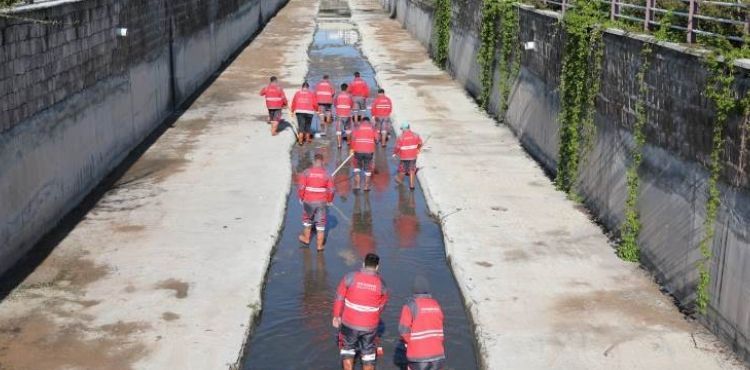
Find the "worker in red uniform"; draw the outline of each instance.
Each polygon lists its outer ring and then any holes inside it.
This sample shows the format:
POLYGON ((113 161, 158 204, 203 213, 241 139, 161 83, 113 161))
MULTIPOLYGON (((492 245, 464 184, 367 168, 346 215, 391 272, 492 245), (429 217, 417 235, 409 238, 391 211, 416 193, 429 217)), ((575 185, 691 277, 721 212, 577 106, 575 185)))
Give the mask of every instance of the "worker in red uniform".
POLYGON ((314 161, 313 166, 304 172, 300 177, 298 183, 298 192, 299 198, 303 204, 303 231, 299 237, 300 243, 309 244, 311 239, 312 227, 314 224, 317 234, 317 250, 321 252, 324 248, 325 234, 327 219, 327 210, 326 206, 332 202, 334 197, 334 185, 333 181, 324 168, 324 160, 322 154, 317 153, 314 157, 314 161))
POLYGON ((391 122, 390 118, 392 110, 392 102, 390 98, 385 95, 385 91, 382 88, 378 90, 378 94, 372 102, 371 110, 371 114, 375 122, 375 127, 380 133, 381 137, 380 141, 383 148, 386 146, 387 139, 391 122))
POLYGON ((333 99, 335 94, 335 90, 329 79, 329 75, 324 75, 321 81, 316 85, 315 90, 316 97, 319 108, 320 118, 324 125, 332 122, 332 111, 333 99))
POLYGON ((421 137, 417 134, 410 130, 410 125, 406 122, 401 124, 402 135, 397 139, 393 155, 394 157, 398 156, 400 159, 400 163, 396 180, 397 183, 401 184, 408 173, 410 186, 412 190, 415 188, 416 166, 416 161, 423 144, 421 137))
POLYGON ((354 188, 359 190, 361 182, 360 173, 364 171, 365 177, 364 191, 370 191, 370 181, 372 174, 374 153, 376 148, 377 134, 370 123, 369 118, 364 117, 362 123, 352 132, 351 139, 351 151, 354 155, 353 165, 354 169, 354 188))
POLYGON ((305 141, 312 142, 312 124, 313 116, 318 110, 317 100, 314 92, 309 90, 309 84, 305 81, 302 85, 301 90, 295 93, 292 101, 291 108, 292 114, 296 115, 298 126, 298 132, 297 137, 299 145, 303 145, 305 141))
POLYGON ((359 123, 366 114, 367 106, 367 99, 370 93, 369 86, 365 80, 361 78, 359 72, 354 72, 354 78, 349 85, 351 95, 352 95, 354 103, 354 122, 359 123))
POLYGON ((363 267, 360 271, 348 273, 341 281, 338 286, 334 303, 332 325, 339 330, 339 339, 340 353, 344 370, 353 370, 355 358, 359 350, 364 370, 375 370, 377 351, 376 339, 381 315, 388 300, 388 292, 384 282, 378 273, 380 258, 374 254, 368 254, 364 260, 363 267))
POLYGON ((402 308, 399 326, 399 332, 402 340, 406 347, 406 354, 409 370, 443 370, 445 365, 444 334, 443 328, 444 316, 438 301, 431 296, 428 282, 423 276, 416 276, 414 284, 413 295, 402 308))
POLYGON ((348 93, 348 85, 344 83, 341 86, 341 91, 336 95, 334 104, 337 124, 336 129, 338 147, 341 148, 342 144, 342 134, 344 134, 348 137, 351 131, 353 100, 352 96, 348 93))
POLYGON ((273 76, 270 79, 270 83, 260 91, 260 95, 265 97, 265 100, 269 115, 269 124, 271 124, 271 134, 275 137, 278 133, 278 126, 282 118, 282 109, 286 107, 288 103, 287 98, 282 88, 277 84, 277 77, 273 76))

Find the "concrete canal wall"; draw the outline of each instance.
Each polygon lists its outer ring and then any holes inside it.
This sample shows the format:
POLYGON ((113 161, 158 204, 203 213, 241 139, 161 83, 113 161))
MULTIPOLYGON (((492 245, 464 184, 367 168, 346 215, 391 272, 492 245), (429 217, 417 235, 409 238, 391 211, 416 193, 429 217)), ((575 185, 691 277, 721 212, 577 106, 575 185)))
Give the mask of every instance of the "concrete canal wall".
MULTIPOLYGON (((648 84, 646 138, 643 163, 639 172, 642 184, 638 202, 643 227, 639 239, 644 264, 664 287, 683 305, 689 307, 694 301, 698 275, 696 265, 701 257, 698 246, 703 234, 711 142, 711 125, 714 114, 713 104, 702 95, 708 74, 698 55, 677 45, 662 43, 654 46, 654 58, 646 78, 648 84)), ((585 159, 579 183, 580 191, 589 209, 609 230, 618 230, 622 222, 626 194, 626 171, 633 142, 632 127, 635 121, 634 107, 639 95, 636 77, 641 63, 640 52, 644 42, 653 42, 611 30, 604 34, 604 61, 595 119, 597 134, 592 148, 585 159)), ((748 151, 740 143, 742 118, 732 116, 725 134, 726 148, 722 156, 724 163, 720 184, 721 204, 712 245, 710 304, 708 315, 701 319, 707 326, 732 345, 739 354, 748 360, 750 347, 750 200, 748 151)), ((556 13, 524 8, 519 10, 520 41, 536 41, 537 49, 522 53, 520 74, 512 88, 509 109, 504 118, 530 154, 552 173, 556 172, 559 144, 559 89, 562 60, 564 31, 557 26, 558 19, 556 13)), ((449 72, 474 96, 478 96, 481 88, 478 63, 479 31, 481 24, 481 0, 457 0, 453 2, 453 14, 448 65, 449 72)), ((382 6, 429 49, 434 51, 433 8, 429 2, 408 0, 381 0, 382 6)), ((750 70, 746 63, 737 68, 736 89, 745 93, 750 86, 750 70)), ((498 104, 498 76, 496 72, 490 111, 496 115, 498 104)))
POLYGON ((0 273, 8 269, 69 211, 140 142, 195 92, 256 32, 287 2, 283 0, 63 0, 15 8, 0 19, 0 273), (128 28, 125 38, 116 34, 118 28, 128 28))

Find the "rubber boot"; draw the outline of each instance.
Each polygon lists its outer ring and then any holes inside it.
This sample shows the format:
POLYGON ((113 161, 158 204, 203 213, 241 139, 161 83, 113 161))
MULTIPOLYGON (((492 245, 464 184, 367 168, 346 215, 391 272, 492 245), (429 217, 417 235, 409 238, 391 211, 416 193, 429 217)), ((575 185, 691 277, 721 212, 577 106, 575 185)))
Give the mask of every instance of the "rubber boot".
POLYGON ((351 359, 347 358, 342 361, 342 366, 343 370, 354 370, 354 359, 351 359))
POLYGON ((371 176, 365 176, 364 192, 365 191, 370 191, 370 180, 371 176))
POLYGON ((317 251, 323 251, 325 247, 324 248, 325 238, 325 232, 319 230, 317 233, 317 251))
POLYGON ((299 238, 298 238, 300 242, 306 245, 309 245, 310 241, 311 233, 311 227, 305 227, 302 232, 299 236, 299 238))
POLYGON ((396 177, 395 182, 400 185, 401 183, 402 185, 405 175, 403 173, 399 172, 396 177))

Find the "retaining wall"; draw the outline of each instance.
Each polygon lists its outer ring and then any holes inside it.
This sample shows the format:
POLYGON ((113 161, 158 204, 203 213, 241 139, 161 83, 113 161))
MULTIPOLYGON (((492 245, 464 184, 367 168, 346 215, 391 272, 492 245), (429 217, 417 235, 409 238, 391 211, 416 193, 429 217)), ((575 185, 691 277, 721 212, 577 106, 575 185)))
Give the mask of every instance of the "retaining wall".
MULTIPOLYGON (((692 307, 698 275, 696 265, 702 256, 697 247, 703 235, 711 145, 711 126, 714 115, 713 104, 702 95, 708 74, 696 52, 670 43, 655 44, 650 69, 646 76, 647 89, 646 106, 648 120, 645 130, 647 141, 639 174, 642 182, 638 205, 643 227, 639 238, 644 265, 651 270, 662 285, 686 307, 692 307)), ((610 30, 604 34, 604 61, 595 117, 597 132, 593 146, 583 162, 579 183, 580 192, 592 213, 610 230, 619 230, 622 221, 626 196, 626 172, 633 143, 632 131, 639 88, 636 79, 641 63, 640 52, 644 42, 655 42, 643 36, 630 36, 616 30, 610 30)), ((748 149, 741 147, 741 117, 732 117, 726 131, 726 149, 722 156, 724 166, 720 182, 721 204, 712 245, 710 307, 704 323, 733 346, 742 357, 750 359, 750 189, 748 149)), ((554 175, 557 166, 559 139, 557 116, 560 108, 559 89, 565 32, 557 26, 558 19, 555 13, 527 8, 519 8, 520 41, 536 41, 537 50, 521 52, 521 72, 513 85, 508 110, 503 119, 515 132, 530 154, 554 175)), ((478 56, 482 1, 478 0, 454 0, 448 67, 449 71, 475 97, 480 95, 478 56)), ((384 7, 430 50, 434 50, 433 9, 429 3, 410 0, 381 0, 384 7)), ((750 87, 750 70, 747 63, 739 65, 735 89, 745 94, 750 87)), ((498 75, 496 71, 490 110, 495 115, 498 107, 498 75)))
POLYGON ((0 273, 7 270, 68 212, 140 142, 206 82, 232 54, 256 33, 287 1, 283 0, 63 0, 49 3, 19 7, 0 18, 0 273), (117 37, 117 27, 127 27, 127 37, 117 37))

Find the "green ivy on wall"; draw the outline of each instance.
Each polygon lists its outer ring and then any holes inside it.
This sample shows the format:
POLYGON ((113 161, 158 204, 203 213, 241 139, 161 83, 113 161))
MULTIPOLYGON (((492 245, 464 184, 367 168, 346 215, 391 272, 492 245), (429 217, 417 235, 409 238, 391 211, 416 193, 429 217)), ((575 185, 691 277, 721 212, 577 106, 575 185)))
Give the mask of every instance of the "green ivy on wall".
MULTIPOLYGON (((647 122, 646 106, 645 104, 648 92, 648 86, 646 82, 646 75, 651 66, 653 50, 653 44, 646 41, 640 52, 641 64, 636 79, 638 86, 638 99, 635 105, 635 122, 633 128, 634 143, 630 153, 631 160, 626 173, 626 185, 627 191, 624 214, 624 219, 620 232, 621 240, 617 250, 618 257, 628 261, 635 262, 640 261, 640 250, 638 239, 642 225, 638 211, 638 202, 640 191, 640 178, 638 173, 643 157, 643 148, 646 142, 644 128, 647 122)), ((670 39, 670 28, 672 16, 670 11, 662 19, 662 24, 655 34, 655 38, 660 41, 666 41, 670 39)))
POLYGON ((499 38, 501 43, 498 64, 500 74, 499 85, 500 105, 498 115, 501 116, 507 109, 510 87, 520 68, 520 55, 517 51, 519 30, 518 11, 516 0, 484 0, 483 3, 480 39, 481 43, 479 51, 480 80, 482 87, 480 98, 481 105, 486 110, 490 102, 495 65, 496 47, 499 38), (498 34, 498 20, 501 27, 498 34))
POLYGON ((451 23, 452 23, 452 0, 435 0, 435 8, 434 27, 436 31, 436 49, 434 54, 434 58, 437 64, 442 68, 444 68, 448 57, 451 23))
POLYGON ((710 74, 704 93, 713 103, 715 107, 715 116, 712 125, 712 146, 709 167, 709 176, 704 224, 704 234, 699 244, 699 248, 702 257, 697 264, 699 276, 696 291, 696 306, 699 313, 705 314, 710 302, 710 294, 709 290, 711 274, 710 264, 712 256, 712 246, 715 233, 715 226, 720 205, 720 195, 719 182, 723 168, 722 157, 724 150, 724 138, 726 126, 729 118, 733 113, 744 113, 742 103, 746 101, 747 97, 741 99, 736 96, 734 88, 736 59, 750 55, 747 45, 741 49, 735 48, 725 39, 720 39, 713 50, 704 60, 710 74))
POLYGON ((638 199, 640 191, 640 181, 638 170, 642 162, 643 150, 646 140, 644 129, 647 119, 645 101, 647 97, 648 89, 646 82, 646 75, 651 65, 652 45, 646 42, 641 50, 641 64, 636 78, 639 88, 639 96, 635 106, 635 122, 633 128, 634 143, 630 154, 631 160, 626 173, 626 180, 627 194, 624 215, 624 220, 621 230, 621 241, 618 247, 617 253, 619 257, 627 261, 636 262, 640 260, 640 249, 638 243, 638 237, 642 226, 638 210, 638 199))
POLYGON ((577 180, 579 166, 581 159, 590 147, 595 136, 595 127, 593 118, 595 107, 595 99, 599 92, 603 54, 601 14, 595 4, 582 2, 578 6, 567 11, 562 21, 565 32, 562 73, 560 87, 561 110, 558 117, 560 125, 560 143, 557 175, 555 180, 557 187, 571 196, 575 196, 574 186, 577 180))

